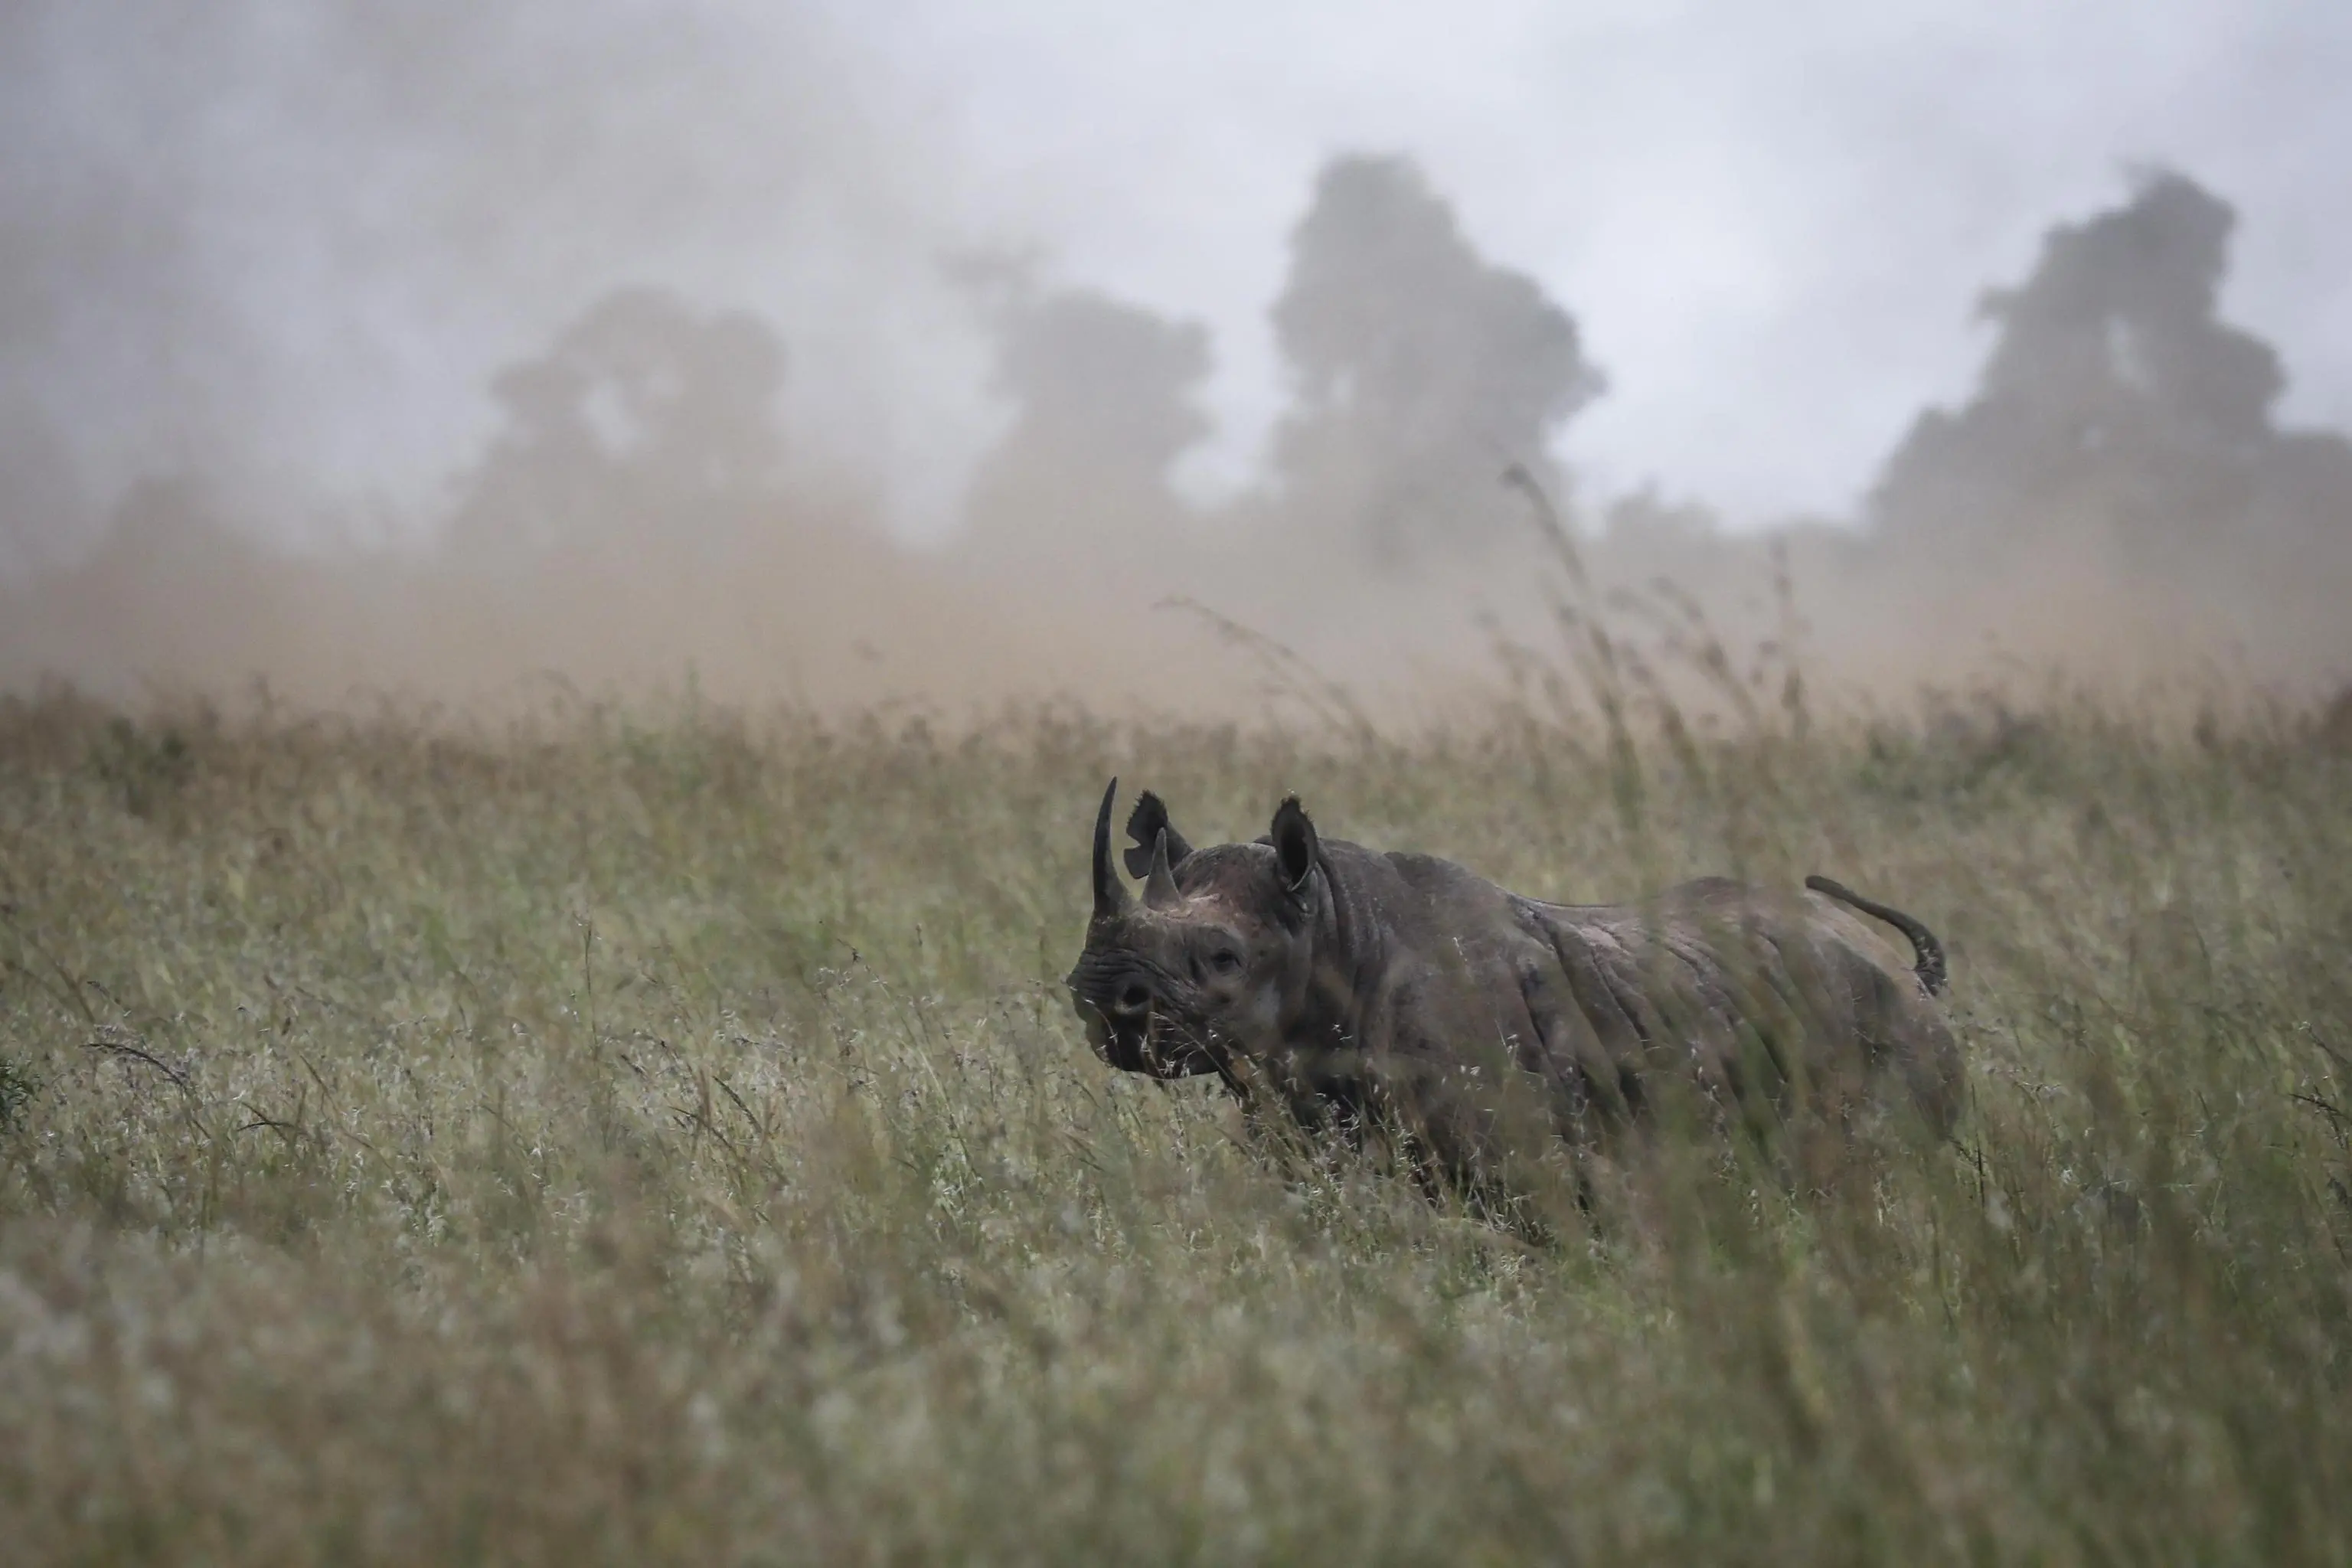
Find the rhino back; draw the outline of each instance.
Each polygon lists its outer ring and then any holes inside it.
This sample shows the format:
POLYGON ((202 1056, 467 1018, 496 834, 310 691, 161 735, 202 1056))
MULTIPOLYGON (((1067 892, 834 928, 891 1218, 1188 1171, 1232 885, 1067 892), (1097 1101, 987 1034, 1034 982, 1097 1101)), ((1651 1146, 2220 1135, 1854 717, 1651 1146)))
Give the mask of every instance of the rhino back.
POLYGON ((1860 1097, 1865 1078, 1893 1070, 1937 1131, 1948 1133, 1958 1110, 1959 1055, 1948 1026, 1890 945, 1843 909, 1813 895, 1786 895, 1719 878, 1682 885, 1643 905, 1571 906, 1528 903, 1528 918, 1548 933, 1588 1031, 1584 1038, 1564 1037, 1564 1047, 1582 1061, 1600 1043, 1622 1078, 1672 1066, 1695 1073, 1706 1086, 1737 1099, 1782 1100, 1801 1083, 1811 1099, 1860 1097))
POLYGON ((1451 1067, 1485 1061, 1498 1050, 1545 1088, 1562 1131, 1588 1134, 1641 1115, 1662 1073, 1679 1074, 1724 1103, 1783 1105, 1799 1085, 1808 1099, 1862 1095, 1865 1078, 1893 1068, 1936 1129, 1948 1131, 1958 1107, 1959 1054, 1948 1028, 1889 942, 1843 907, 1811 893, 1782 893, 1717 877, 1682 884, 1638 905, 1561 905, 1515 895, 1450 860, 1327 840, 1323 846, 1338 917, 1333 933, 1349 954, 1360 1047, 1405 1066, 1407 1080, 1434 1084, 1451 1067))

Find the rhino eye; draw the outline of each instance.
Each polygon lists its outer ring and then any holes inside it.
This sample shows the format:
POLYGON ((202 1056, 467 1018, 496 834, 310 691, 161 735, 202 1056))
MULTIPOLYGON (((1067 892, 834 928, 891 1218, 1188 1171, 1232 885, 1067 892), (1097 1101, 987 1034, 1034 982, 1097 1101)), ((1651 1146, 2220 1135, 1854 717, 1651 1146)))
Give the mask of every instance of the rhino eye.
POLYGON ((1229 949, 1219 949, 1212 953, 1208 961, 1211 971, 1219 975, 1229 976, 1239 972, 1243 967, 1243 960, 1238 953, 1229 949))

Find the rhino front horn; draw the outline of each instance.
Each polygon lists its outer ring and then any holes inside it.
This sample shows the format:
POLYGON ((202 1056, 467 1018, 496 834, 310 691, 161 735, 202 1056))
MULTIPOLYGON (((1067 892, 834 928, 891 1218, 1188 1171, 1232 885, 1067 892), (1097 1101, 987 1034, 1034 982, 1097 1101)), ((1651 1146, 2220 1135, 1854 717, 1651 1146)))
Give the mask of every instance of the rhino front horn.
POLYGON ((1110 853, 1112 811, 1118 780, 1112 778, 1104 795, 1094 832, 1092 863, 1094 918, 1100 921, 1114 918, 1126 910, 1129 895, 1113 865, 1110 853))
POLYGON ((1146 908, 1159 910, 1172 908, 1181 900, 1170 865, 1170 854, 1167 831, 1163 828, 1156 834, 1142 901, 1146 908))

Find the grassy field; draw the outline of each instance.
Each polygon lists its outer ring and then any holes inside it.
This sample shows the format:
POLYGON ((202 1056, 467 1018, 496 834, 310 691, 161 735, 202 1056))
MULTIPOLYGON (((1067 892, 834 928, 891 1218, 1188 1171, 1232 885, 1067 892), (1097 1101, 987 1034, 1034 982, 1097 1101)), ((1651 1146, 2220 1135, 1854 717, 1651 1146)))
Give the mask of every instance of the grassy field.
POLYGON ((1665 735, 1628 747, 1513 710, 1442 738, 1137 726, 1024 711, 964 740, 907 725, 563 709, 492 733, 402 718, 129 721, 57 697, 0 711, 0 1546, 8 1562, 2340 1563, 2352 1545, 2352 753, 2266 709, 2174 725, 2082 700, 1665 735), (1108 773, 1166 794, 1196 839, 1255 836, 1282 790, 1300 790, 1327 835, 1447 854, 1528 893, 1623 899, 1686 873, 1832 874, 1918 912, 1950 945, 1971 1102, 1956 1145, 1895 1153, 1831 1197, 1797 1194, 1699 1159, 1662 1163, 1632 1209, 1530 1240, 1451 1214, 1363 1156, 1282 1165, 1253 1151, 1215 1087, 1116 1080, 1087 1055, 1058 984, 1082 933, 1090 812, 1108 773))

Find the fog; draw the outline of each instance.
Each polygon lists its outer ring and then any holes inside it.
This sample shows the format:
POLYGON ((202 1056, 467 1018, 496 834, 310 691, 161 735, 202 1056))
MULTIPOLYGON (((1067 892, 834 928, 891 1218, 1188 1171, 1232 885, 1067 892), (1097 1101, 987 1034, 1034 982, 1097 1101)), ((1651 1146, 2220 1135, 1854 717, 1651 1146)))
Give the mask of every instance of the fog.
POLYGON ((1492 6, 1433 38, 1406 16, 1288 7, 1166 26, 1007 5, 988 29, 937 8, 421 3, 389 13, 242 1, 205 9, 29 0, 0 16, 0 684, 61 679, 115 697, 268 689, 304 702, 512 703, 549 692, 697 688, 734 701, 956 708, 1064 695, 1124 709, 1235 714, 1341 680, 1366 701, 1427 712, 1503 680, 1525 647, 1556 657, 1560 602, 1685 645, 1700 614, 1739 652, 1791 642, 1816 681, 1884 696, 1982 679, 2221 677, 2324 691, 2352 671, 2352 220, 2329 194, 2352 139, 2340 87, 2352 26, 2292 5, 1990 13, 1813 5, 1763 37, 1706 7, 1619 8, 1550 23, 1492 6))

